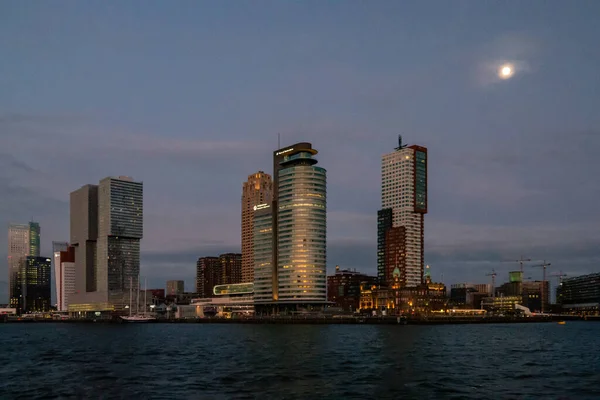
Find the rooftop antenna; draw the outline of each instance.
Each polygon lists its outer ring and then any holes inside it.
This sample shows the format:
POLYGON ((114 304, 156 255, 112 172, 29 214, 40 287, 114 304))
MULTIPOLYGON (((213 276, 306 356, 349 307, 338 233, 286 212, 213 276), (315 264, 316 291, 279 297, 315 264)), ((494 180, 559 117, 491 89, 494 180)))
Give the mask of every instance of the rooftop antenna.
POLYGON ((280 143, 280 133, 276 134, 278 135, 278 149, 281 148, 280 143))
POLYGON ((407 145, 403 145, 402 142, 402 135, 398 135, 398 147, 397 147, 394 149, 398 151, 400 150, 406 147, 407 147, 407 145))

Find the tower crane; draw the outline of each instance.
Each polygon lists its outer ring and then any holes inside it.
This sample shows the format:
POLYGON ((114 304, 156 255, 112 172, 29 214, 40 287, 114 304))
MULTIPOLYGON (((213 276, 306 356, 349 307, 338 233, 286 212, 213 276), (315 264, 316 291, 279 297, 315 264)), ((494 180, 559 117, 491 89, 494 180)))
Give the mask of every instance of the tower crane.
POLYGON ((522 255, 519 260, 514 260, 514 262, 518 262, 520 266, 520 271, 522 274, 524 270, 523 265, 524 262, 529 262, 533 260, 530 258, 524 258, 522 255))
POLYGON ((549 275, 552 277, 556 277, 557 278, 559 283, 563 282, 562 281, 562 278, 567 276, 567 274, 566 274, 561 271, 549 275))
POLYGON ((541 312, 544 313, 545 292, 546 272, 546 268, 551 265, 551 263, 547 263, 545 259, 542 264, 531 266, 534 267, 539 267, 543 268, 543 277, 541 291, 541 312))
POLYGON ((491 276, 492 278, 492 296, 494 299, 495 295, 495 279, 497 275, 494 269, 492 269, 492 272, 485 275, 487 276, 491 276))

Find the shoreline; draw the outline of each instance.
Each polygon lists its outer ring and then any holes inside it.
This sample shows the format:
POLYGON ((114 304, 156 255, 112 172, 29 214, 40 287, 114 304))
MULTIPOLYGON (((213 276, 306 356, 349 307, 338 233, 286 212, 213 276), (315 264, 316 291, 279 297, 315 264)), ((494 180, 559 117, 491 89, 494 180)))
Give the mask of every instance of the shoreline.
MULTIPOLYGON (((396 317, 336 318, 235 318, 230 319, 218 318, 166 319, 159 319, 152 321, 143 322, 143 324, 272 324, 331 325, 447 325, 484 324, 548 323, 562 321, 575 321, 600 322, 600 316, 585 317, 575 316, 551 316, 537 317, 452 317, 444 318, 401 318, 396 317)), ((42 319, 23 319, 5 318, 0 319, 0 323, 49 323, 72 324, 92 323, 109 324, 130 324, 120 319, 91 320, 87 319, 68 319, 64 320, 42 319)))

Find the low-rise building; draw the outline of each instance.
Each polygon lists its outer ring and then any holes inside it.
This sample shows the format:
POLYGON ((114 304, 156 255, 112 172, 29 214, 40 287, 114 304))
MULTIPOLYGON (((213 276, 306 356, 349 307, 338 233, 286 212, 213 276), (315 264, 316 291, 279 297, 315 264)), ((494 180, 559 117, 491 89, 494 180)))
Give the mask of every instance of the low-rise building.
POLYGON ((565 279, 560 283, 557 289, 557 303, 561 305, 563 311, 574 313, 596 315, 600 314, 600 273, 594 273, 565 279))
POLYGON ((352 312, 359 310, 360 306, 361 292, 361 284, 375 284, 377 279, 376 277, 366 275, 355 270, 341 270, 339 266, 336 266, 335 274, 327 277, 327 297, 328 301, 334 303, 335 307, 340 307, 343 311, 352 312))

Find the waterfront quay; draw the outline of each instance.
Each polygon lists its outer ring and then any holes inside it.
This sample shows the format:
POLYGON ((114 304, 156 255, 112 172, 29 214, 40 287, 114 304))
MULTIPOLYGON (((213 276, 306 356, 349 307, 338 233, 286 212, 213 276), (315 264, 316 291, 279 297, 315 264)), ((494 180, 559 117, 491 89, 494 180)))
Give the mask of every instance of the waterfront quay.
MULTIPOLYGON (((192 323, 215 324, 316 324, 320 325, 335 324, 395 325, 441 325, 464 324, 487 324, 510 323, 534 323, 568 321, 595 321, 600 322, 600 316, 556 315, 539 315, 530 317, 512 316, 462 316, 408 317, 387 316, 379 317, 365 317, 343 316, 335 317, 299 316, 225 318, 196 318, 160 319, 144 322, 148 324, 180 323, 187 324, 192 323)), ((61 320, 45 319, 21 318, 14 316, 3 316, 0 322, 9 323, 126 323, 119 319, 65 319, 61 320)))

